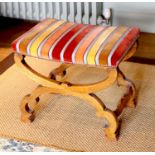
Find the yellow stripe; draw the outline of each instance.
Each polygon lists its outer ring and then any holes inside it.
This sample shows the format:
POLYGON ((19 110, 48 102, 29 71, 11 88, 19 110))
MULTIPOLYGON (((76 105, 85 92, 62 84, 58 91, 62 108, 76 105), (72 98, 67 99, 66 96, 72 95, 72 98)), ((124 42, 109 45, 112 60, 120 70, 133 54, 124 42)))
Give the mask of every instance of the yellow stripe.
POLYGON ((99 49, 101 45, 107 38, 111 33, 113 31, 117 28, 115 27, 110 27, 104 31, 95 42, 94 44, 88 53, 87 59, 87 63, 90 64, 95 64, 95 57, 97 53, 97 52, 99 49))
POLYGON ((30 48, 30 52, 31 54, 29 55, 33 56, 37 56, 37 50, 40 44, 48 35, 62 24, 66 21, 59 21, 57 22, 50 27, 41 34, 33 43, 30 48))

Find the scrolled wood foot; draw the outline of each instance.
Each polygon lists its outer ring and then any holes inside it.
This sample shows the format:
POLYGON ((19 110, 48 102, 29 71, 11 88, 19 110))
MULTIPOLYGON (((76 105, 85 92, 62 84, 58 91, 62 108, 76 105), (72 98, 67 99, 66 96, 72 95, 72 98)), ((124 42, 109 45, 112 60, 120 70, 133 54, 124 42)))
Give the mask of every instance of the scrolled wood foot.
POLYGON ((120 124, 118 120, 117 119, 117 118, 113 112, 109 110, 103 110, 102 112, 98 113, 98 114, 97 116, 101 118, 103 118, 107 120, 107 124, 106 124, 103 126, 105 134, 106 135, 108 139, 113 140, 117 140, 119 135, 120 129, 120 124))
MULTIPOLYGON (((22 100, 21 105, 20 103, 21 117, 21 121, 27 123, 33 122, 34 121, 36 112, 35 111, 35 107, 33 108, 30 107, 29 103, 33 101, 30 101, 31 95, 26 95, 22 100)), ((35 105, 39 102, 40 98, 38 97, 36 97, 33 102, 34 106, 35 105)))
POLYGON ((120 124, 115 115, 114 112, 111 111, 106 108, 104 104, 95 94, 91 93, 90 96, 94 99, 95 99, 97 104, 96 105, 96 116, 100 118, 106 119, 107 123, 103 126, 105 134, 106 135, 108 139, 113 140, 117 140, 119 135, 120 128, 120 124), (98 107, 97 105, 98 103, 98 107))

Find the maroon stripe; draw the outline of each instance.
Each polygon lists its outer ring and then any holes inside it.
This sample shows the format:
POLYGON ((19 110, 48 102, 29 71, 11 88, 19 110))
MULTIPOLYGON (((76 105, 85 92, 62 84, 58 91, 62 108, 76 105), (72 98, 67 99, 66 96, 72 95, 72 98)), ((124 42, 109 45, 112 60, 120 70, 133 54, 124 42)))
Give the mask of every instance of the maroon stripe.
POLYGON ((53 59, 60 60, 60 55, 61 51, 66 44, 75 33, 76 35, 76 32, 80 30, 84 25, 83 24, 79 24, 76 26, 66 34, 66 35, 61 38, 61 39, 57 44, 53 50, 52 55, 53 59))
POLYGON ((82 38, 83 40, 83 37, 91 31, 95 26, 91 25, 89 25, 79 33, 71 42, 66 49, 64 53, 64 61, 71 62, 72 62, 72 54, 74 50, 81 40, 82 38))

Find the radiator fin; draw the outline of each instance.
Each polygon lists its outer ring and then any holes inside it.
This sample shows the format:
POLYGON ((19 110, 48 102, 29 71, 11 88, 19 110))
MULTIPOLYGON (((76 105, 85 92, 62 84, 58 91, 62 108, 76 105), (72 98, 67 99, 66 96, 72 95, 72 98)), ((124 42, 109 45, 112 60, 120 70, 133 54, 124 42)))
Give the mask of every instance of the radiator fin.
POLYGON ((101 18, 101 16, 103 12, 102 8, 103 4, 102 2, 1 2, 0 5, 0 15, 8 17, 12 17, 16 18, 32 20, 37 20, 37 21, 50 17, 50 18, 63 19, 67 21, 78 22, 76 23, 92 24, 96 25, 99 17, 101 18))

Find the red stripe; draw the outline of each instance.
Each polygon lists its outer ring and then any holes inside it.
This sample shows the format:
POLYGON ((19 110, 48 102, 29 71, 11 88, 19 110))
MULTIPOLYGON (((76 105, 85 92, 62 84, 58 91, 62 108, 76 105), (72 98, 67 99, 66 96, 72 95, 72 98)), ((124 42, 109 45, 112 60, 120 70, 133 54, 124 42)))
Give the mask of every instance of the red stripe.
POLYGON ((83 40, 83 37, 91 31, 95 26, 91 25, 88 26, 79 33, 71 42, 66 49, 64 53, 64 60, 68 62, 72 62, 72 54, 75 48, 81 40, 82 38, 83 40))
POLYGON ((83 24, 79 24, 76 26, 71 30, 64 36, 63 36, 59 42, 57 44, 53 50, 52 55, 53 59, 60 60, 60 55, 61 51, 66 44, 73 35, 79 30, 83 27, 83 24))
POLYGON ((16 48, 17 40, 15 41, 11 44, 12 49, 16 52, 16 48))
POLYGON ((114 53, 111 59, 111 63, 113 67, 114 66, 117 65, 117 61, 120 60, 123 55, 134 40, 139 34, 140 30, 139 32, 139 28, 133 28, 128 34, 122 41, 117 48, 114 53))

